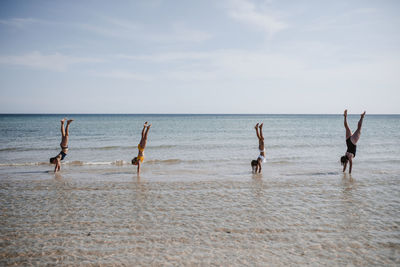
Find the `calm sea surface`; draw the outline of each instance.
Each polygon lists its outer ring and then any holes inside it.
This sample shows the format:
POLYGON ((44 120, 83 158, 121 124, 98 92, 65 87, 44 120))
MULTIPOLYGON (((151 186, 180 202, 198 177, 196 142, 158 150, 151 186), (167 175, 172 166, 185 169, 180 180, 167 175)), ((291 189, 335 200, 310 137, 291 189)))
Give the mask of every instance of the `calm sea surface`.
MULTIPOLYGON (((0 265, 22 264, 101 265, 259 265, 309 264, 322 265, 400 265, 400 115, 370 115, 366 114, 351 175, 342 173, 339 159, 346 151, 343 115, 74 115, 66 117, 75 119, 70 128, 69 153, 63 162, 61 172, 53 174, 54 165, 48 164, 49 158, 60 152, 60 115, 0 115, 0 265), (267 162, 263 164, 263 174, 251 174, 250 162, 258 156, 258 141, 253 127, 258 122, 263 122, 267 162), (140 178, 129 161, 137 155, 137 147, 144 121, 152 122, 140 178)), ((350 115, 349 124, 354 132, 360 115, 350 115)))

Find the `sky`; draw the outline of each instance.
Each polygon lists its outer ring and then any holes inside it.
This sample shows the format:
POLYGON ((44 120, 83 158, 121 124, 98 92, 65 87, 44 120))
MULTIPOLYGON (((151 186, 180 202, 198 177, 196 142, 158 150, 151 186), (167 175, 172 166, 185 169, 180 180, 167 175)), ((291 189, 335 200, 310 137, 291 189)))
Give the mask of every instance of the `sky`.
POLYGON ((334 114, 342 113, 346 107, 350 113, 360 113, 364 110, 371 114, 400 114, 400 1, 338 0, 334 1, 212 0, 187 1, 181 0, 112 1, 2 0, 0 4, 0 113, 181 113, 334 114))

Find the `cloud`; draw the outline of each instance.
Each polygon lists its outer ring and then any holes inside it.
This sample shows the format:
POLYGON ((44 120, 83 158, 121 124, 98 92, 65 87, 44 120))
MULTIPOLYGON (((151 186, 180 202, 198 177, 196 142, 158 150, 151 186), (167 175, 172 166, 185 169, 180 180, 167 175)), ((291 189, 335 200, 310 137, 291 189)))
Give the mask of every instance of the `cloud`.
POLYGON ((141 81, 145 81, 147 82, 152 80, 151 76, 147 75, 148 74, 137 73, 129 71, 123 70, 110 70, 112 71, 102 72, 93 71, 89 72, 89 74, 94 76, 101 77, 116 79, 132 80, 141 81))
POLYGON ((33 25, 31 24, 42 22, 41 20, 30 18, 12 18, 10 19, 2 19, 0 20, 0 24, 6 25, 11 27, 20 28, 20 29, 24 28, 29 25, 33 25))
POLYGON ((41 22, 41 20, 30 18, 9 18, 11 19, 1 20, 0 19, 0 24, 18 28, 23 28, 29 25, 36 23, 41 22))
MULTIPOLYGON (((334 47, 328 51, 321 48, 316 44, 308 44, 310 51, 318 51, 313 55, 309 53, 304 54, 294 54, 271 52, 260 50, 253 51, 236 49, 201 52, 196 51, 188 52, 179 52, 159 53, 143 55, 116 55, 117 59, 137 61, 132 63, 142 64, 151 70, 151 74, 146 72, 140 75, 151 75, 151 81, 157 81, 165 83, 171 82, 175 84, 188 83, 192 86, 196 84, 209 84, 213 86, 230 83, 234 85, 253 84, 273 84, 281 86, 286 86, 298 83, 299 87, 312 88, 328 88, 352 83, 358 86, 386 81, 391 82, 398 81, 395 71, 398 67, 400 61, 394 60, 388 60, 388 57, 369 57, 362 60, 357 59, 344 61, 337 58, 340 53, 334 47), (326 58, 320 58, 327 53, 326 58), (327 61, 331 64, 323 64, 327 61)), ((297 48, 302 50, 302 45, 297 48)), ((134 75, 133 78, 140 79, 134 75)))
POLYGON ((16 65, 33 68, 40 69, 44 69, 56 71, 64 71, 70 66, 75 64, 84 63, 93 63, 100 62, 103 60, 92 58, 78 57, 63 55, 59 53, 45 55, 39 52, 35 51, 24 55, 16 56, 0 56, 0 64, 7 65, 16 65))
POLYGON ((354 13, 369 14, 373 14, 378 12, 378 9, 374 8, 359 8, 355 10, 354 13))
POLYGON ((145 61, 163 63, 182 61, 194 60, 198 60, 209 59, 210 55, 210 53, 204 52, 167 52, 169 53, 165 53, 142 55, 130 55, 120 54, 116 55, 116 58, 120 59, 124 59, 138 61, 145 61))
MULTIPOLYGON (((213 36, 209 33, 205 32, 191 29, 187 28, 184 24, 180 23, 175 23, 172 28, 171 35, 172 38, 178 41, 185 42, 202 42, 207 40, 211 38, 213 36)), ((169 38, 164 38, 168 36, 167 34, 166 36, 162 37, 166 40, 169 38)))
POLYGON ((288 27, 285 23, 269 12, 260 8, 257 8, 255 4, 247 0, 229 0, 228 2, 227 9, 229 16, 236 20, 248 25, 256 28, 262 30, 271 35, 283 30, 288 27))
POLYGON ((263 51, 252 51, 232 49, 228 50, 225 49, 206 52, 181 52, 159 53, 143 55, 117 55, 116 58, 125 60, 140 61, 138 64, 155 64, 152 73, 154 78, 161 80, 172 80, 180 82, 199 82, 233 80, 265 80, 271 78, 287 78, 289 74, 301 76, 299 73, 303 72, 307 67, 303 60, 280 54, 270 53, 263 51))
POLYGON ((304 31, 323 31, 340 30, 342 35, 343 32, 354 31, 358 31, 368 29, 373 25, 379 23, 383 23, 375 16, 379 14, 379 10, 375 8, 356 8, 354 9, 344 10, 340 13, 327 15, 322 15, 313 20, 308 26, 304 28, 304 31))
POLYGON ((182 23, 173 23, 168 30, 161 32, 154 32, 140 24, 130 21, 113 18, 104 18, 104 22, 101 26, 99 25, 84 24, 76 25, 80 28, 103 36, 128 40, 157 42, 160 43, 185 42, 192 43, 197 43, 205 41, 213 36, 209 33, 188 28, 182 23))

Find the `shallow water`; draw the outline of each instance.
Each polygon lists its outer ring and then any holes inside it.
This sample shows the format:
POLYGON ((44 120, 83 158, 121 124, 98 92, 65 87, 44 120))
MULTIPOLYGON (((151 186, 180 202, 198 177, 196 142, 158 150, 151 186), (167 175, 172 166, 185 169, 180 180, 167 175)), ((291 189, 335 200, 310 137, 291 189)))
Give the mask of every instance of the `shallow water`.
MULTIPOLYGON (((78 116, 71 128, 70 152, 60 174, 53 174, 51 166, 44 161, 58 150, 58 116, 23 116, 16 118, 1 117, 0 176, 0 265, 29 264, 93 265, 233 265, 364 265, 395 266, 400 264, 400 215, 399 116, 372 116, 366 117, 352 176, 341 172, 338 158, 345 149, 341 116, 153 116, 146 157, 141 176, 137 176, 133 167, 125 162, 134 156, 143 117, 117 116, 98 116, 78 116), (249 161, 257 156, 257 140, 252 126, 261 119, 265 124, 267 159, 262 174, 251 174, 249 161), (80 125, 100 126, 87 135, 80 125), (377 127, 384 128, 387 138, 382 140, 382 132, 377 127), (326 134, 322 127, 332 131, 326 134)), ((353 117, 350 124, 355 127, 358 117, 353 117)))

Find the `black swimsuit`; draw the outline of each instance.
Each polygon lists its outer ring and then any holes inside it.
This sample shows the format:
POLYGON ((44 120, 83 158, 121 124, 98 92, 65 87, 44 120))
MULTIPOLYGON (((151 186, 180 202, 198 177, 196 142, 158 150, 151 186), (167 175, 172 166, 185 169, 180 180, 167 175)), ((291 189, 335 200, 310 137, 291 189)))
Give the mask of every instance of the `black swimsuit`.
POLYGON ((356 152, 356 145, 353 144, 350 139, 351 139, 350 137, 346 140, 347 148, 347 152, 352 153, 354 156, 355 158, 356 152))
POLYGON ((60 161, 61 160, 63 160, 67 155, 65 152, 61 151, 60 152, 57 156, 57 157, 61 155, 60 161))
POLYGON ((61 160, 63 160, 66 156, 67 155, 64 151, 63 153, 63 150, 67 150, 68 148, 68 146, 65 147, 63 146, 62 145, 60 142, 60 146, 62 150, 60 150, 62 151, 58 154, 61 155, 61 160))

